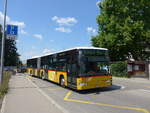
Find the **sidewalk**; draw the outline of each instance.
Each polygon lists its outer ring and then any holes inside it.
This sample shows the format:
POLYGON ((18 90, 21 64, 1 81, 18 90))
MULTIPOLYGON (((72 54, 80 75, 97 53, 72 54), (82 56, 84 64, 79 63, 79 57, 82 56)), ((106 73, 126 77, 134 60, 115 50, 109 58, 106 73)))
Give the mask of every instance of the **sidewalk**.
POLYGON ((113 79, 117 80, 118 79, 123 80, 127 80, 133 82, 146 83, 150 83, 150 80, 145 78, 125 78, 117 77, 113 77, 113 79))
POLYGON ((12 76, 10 80, 10 89, 8 93, 5 97, 3 103, 1 111, 1 113, 63 113, 46 98, 41 94, 40 93, 32 83, 26 77, 22 75, 23 76, 12 76))

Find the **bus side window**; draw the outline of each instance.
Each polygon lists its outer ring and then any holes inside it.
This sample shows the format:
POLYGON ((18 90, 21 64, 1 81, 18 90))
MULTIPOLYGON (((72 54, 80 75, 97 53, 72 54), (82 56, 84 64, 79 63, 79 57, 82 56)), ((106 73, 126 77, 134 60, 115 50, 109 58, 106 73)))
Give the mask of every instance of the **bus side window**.
POLYGON ((72 64, 72 74, 75 75, 77 74, 77 64, 72 64))
POLYGON ((67 64, 67 71, 70 75, 71 71, 71 64, 67 64))
POLYGON ((58 71, 66 71, 66 66, 65 62, 58 62, 57 64, 56 62, 56 67, 58 71))
POLYGON ((71 75, 76 75, 78 70, 77 69, 77 64, 68 64, 67 67, 67 72, 71 75))

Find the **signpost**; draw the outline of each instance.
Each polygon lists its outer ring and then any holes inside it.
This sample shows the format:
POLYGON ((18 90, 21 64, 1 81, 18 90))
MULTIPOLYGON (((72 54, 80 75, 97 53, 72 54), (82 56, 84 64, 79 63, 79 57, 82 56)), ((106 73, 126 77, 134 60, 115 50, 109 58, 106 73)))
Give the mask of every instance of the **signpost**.
MULTIPOLYGON (((1 56, 1 60, 0 75, 0 85, 2 82, 3 74, 4 60, 4 50, 5 46, 4 48, 5 44, 5 38, 12 40, 16 40, 18 33, 18 26, 14 25, 7 25, 6 33, 5 31, 6 17, 6 12, 5 14, 5 18, 4 21, 5 19, 4 24, 3 37, 2 41, 1 56)), ((7 0, 6 3, 7 5, 7 0)))
POLYGON ((1 65, 0 70, 0 85, 2 83, 3 75, 3 67, 4 63, 3 65, 4 61, 4 52, 5 38, 5 32, 6 20, 7 6, 7 0, 5 0, 4 7, 4 18, 3 29, 3 33, 1 45, 1 57, 0 62, 1 60, 0 65, 1 63, 0 67, 1 65))
POLYGON ((16 40, 18 33, 18 26, 14 25, 7 25, 7 32, 6 30, 7 35, 7 39, 16 40))

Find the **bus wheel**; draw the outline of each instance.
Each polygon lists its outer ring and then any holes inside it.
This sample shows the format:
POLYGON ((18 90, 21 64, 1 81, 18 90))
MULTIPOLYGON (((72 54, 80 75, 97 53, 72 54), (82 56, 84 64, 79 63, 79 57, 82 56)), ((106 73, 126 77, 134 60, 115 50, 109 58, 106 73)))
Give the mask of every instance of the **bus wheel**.
POLYGON ((65 80, 63 76, 61 76, 60 81, 60 85, 64 87, 65 87, 65 80))

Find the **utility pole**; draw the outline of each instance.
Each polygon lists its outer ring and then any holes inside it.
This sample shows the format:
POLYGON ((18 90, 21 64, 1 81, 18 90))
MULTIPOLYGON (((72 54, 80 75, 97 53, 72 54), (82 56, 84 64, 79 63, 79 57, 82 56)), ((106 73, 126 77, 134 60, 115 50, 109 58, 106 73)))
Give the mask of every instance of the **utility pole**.
POLYGON ((4 53, 5 43, 5 39, 6 33, 5 35, 6 27, 6 20, 7 6, 7 0, 5 0, 4 7, 4 17, 3 30, 2 40, 1 45, 1 58, 0 62, 1 60, 0 64, 1 62, 0 69, 0 85, 2 82, 3 77, 3 73, 4 59, 4 53))

